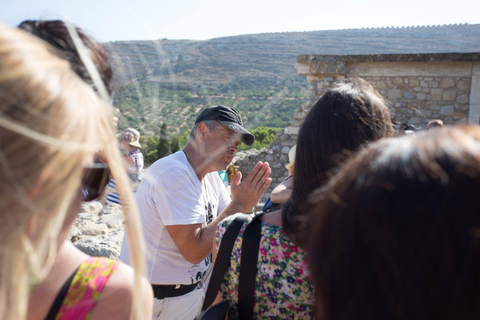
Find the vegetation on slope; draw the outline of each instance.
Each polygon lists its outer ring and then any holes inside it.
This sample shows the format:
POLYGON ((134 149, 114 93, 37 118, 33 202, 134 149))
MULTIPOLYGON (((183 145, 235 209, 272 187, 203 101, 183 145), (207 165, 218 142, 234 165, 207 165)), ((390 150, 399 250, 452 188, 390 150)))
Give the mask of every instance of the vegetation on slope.
POLYGON ((145 135, 153 135, 159 132, 163 122, 170 128, 170 135, 179 135, 191 128, 199 111, 203 108, 214 105, 223 105, 235 108, 241 115, 247 128, 251 129, 259 126, 274 127, 284 127, 292 118, 294 110, 305 103, 304 94, 307 85, 301 77, 296 78, 284 79, 278 84, 265 82, 257 83, 245 81, 238 81, 214 85, 182 84, 147 81, 140 81, 125 85, 116 90, 115 97, 115 106, 120 109, 124 119, 120 126, 137 128, 145 135))
POLYGON ((306 79, 299 77, 293 69, 297 55, 311 54, 330 55, 399 53, 480 52, 480 24, 395 28, 380 28, 258 34, 218 38, 205 41, 178 40, 134 41, 119 41, 103 44, 112 58, 115 79, 117 86, 114 103, 122 112, 120 128, 135 127, 144 135, 159 138, 162 123, 167 124, 169 136, 181 139, 184 132, 190 129, 199 110, 204 107, 220 104, 234 107, 241 113, 247 128, 252 129, 259 126, 274 127, 283 127, 291 120, 295 109, 305 103, 304 94, 307 84, 306 79))

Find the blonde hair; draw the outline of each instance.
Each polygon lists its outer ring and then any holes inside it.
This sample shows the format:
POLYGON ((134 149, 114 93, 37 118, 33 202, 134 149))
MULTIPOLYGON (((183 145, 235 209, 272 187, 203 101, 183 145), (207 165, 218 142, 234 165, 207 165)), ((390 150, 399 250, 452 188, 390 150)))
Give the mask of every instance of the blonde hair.
POLYGON ((23 32, 0 25, 0 251, 0 319, 24 319, 26 315, 29 291, 48 274, 56 256, 58 236, 64 222, 67 210, 73 200, 79 193, 83 167, 99 149, 109 164, 121 198, 129 212, 125 212, 128 237, 130 241, 131 263, 135 271, 135 286, 132 305, 132 315, 137 319, 143 319, 141 288, 141 275, 144 271, 144 248, 138 214, 122 164, 111 120, 111 111, 97 96, 91 88, 82 81, 71 71, 69 63, 56 57, 43 42, 23 32))
POLYGON ((294 171, 295 161, 293 161, 289 163, 285 166, 288 171, 289 171, 290 175, 293 175, 294 173, 294 171))

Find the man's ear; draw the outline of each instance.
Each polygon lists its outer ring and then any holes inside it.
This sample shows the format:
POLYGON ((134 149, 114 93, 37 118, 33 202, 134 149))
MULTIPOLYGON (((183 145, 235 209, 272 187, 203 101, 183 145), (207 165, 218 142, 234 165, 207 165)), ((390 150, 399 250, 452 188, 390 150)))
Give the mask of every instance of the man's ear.
POLYGON ((200 140, 200 141, 204 142, 206 138, 206 136, 209 131, 208 126, 204 123, 200 123, 197 127, 197 136, 200 140))

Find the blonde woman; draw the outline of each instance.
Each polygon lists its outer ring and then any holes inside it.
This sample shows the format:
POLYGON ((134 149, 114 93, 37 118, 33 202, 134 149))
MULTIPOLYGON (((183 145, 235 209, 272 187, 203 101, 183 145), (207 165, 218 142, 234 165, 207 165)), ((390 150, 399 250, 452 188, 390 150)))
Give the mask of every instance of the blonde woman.
POLYGON ((128 319, 145 319, 151 316, 151 290, 149 285, 140 275, 143 270, 143 244, 141 240, 137 214, 129 187, 128 179, 123 169, 111 121, 110 110, 98 98, 94 91, 74 74, 67 62, 54 56, 45 43, 21 31, 0 26, 0 268, 0 319, 45 319, 56 297, 64 284, 90 258, 65 241, 82 198, 82 182, 100 190, 103 184, 91 185, 92 179, 98 172, 106 171, 106 162, 117 182, 119 192, 129 205, 130 212, 125 212, 133 266, 136 272, 121 263, 102 260, 96 262, 109 270, 102 292, 97 292, 95 286, 70 286, 80 294, 82 305, 91 305, 84 317, 74 316, 68 306, 76 306, 73 299, 66 307, 62 304, 57 319, 128 319), (97 150, 102 150, 101 163, 94 163, 97 150))

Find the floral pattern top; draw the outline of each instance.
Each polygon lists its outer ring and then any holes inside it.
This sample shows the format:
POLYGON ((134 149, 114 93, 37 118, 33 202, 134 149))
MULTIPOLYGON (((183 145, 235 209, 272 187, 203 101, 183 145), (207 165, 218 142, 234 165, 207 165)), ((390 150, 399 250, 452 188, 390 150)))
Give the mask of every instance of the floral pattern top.
MULTIPOLYGON (((313 300, 313 291, 306 263, 304 251, 297 247, 287 236, 282 227, 262 222, 262 236, 260 242, 259 254, 255 287, 254 319, 311 319, 311 308, 313 300)), ((240 264, 242 237, 246 224, 244 224, 235 242, 232 252, 230 266, 224 277, 221 289, 222 298, 231 302, 229 313, 229 319, 238 319, 238 288, 240 264)), ((218 252, 221 240, 228 226, 236 215, 224 219, 217 227, 216 238, 216 251, 218 252)))

